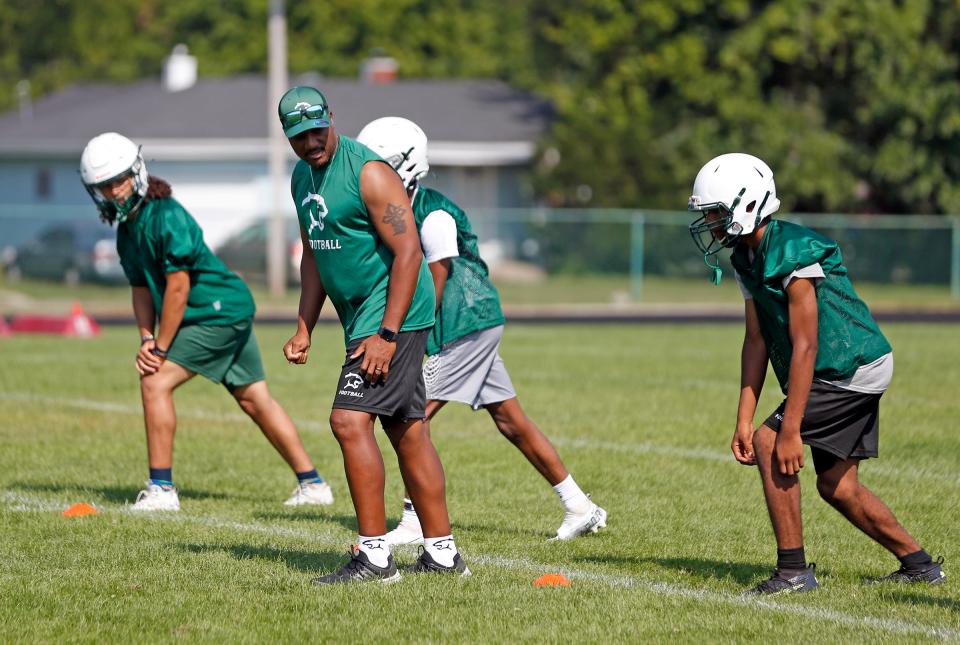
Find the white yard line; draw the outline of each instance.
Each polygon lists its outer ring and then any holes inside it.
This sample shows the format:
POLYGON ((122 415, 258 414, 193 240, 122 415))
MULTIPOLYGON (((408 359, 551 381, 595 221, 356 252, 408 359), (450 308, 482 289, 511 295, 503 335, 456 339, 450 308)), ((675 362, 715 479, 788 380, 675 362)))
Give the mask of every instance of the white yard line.
MULTIPOLYGON (((930 625, 891 618, 851 614, 839 611, 796 604, 784 604, 671 583, 659 582, 635 576, 607 574, 555 564, 540 563, 526 558, 509 558, 497 555, 466 553, 470 565, 482 565, 512 570, 525 570, 538 573, 559 571, 571 579, 588 581, 614 588, 633 588, 659 595, 693 600, 708 603, 752 607, 776 613, 799 616, 805 619, 826 621, 845 626, 870 629, 890 634, 905 635, 920 635, 945 640, 960 641, 960 632, 951 627, 930 625)), ((129 511, 128 507, 112 504, 97 505, 101 512, 120 513, 150 521, 175 522, 270 536, 296 538, 324 546, 344 546, 344 536, 342 532, 319 531, 250 522, 242 522, 186 513, 141 513, 129 511)), ((8 511, 25 512, 59 512, 67 507, 68 503, 33 497, 9 490, 1 493, 0 497, 8 511)))
MULTIPOLYGON (((586 438, 548 436, 556 446, 574 449, 593 450, 625 454, 650 454, 685 459, 723 462, 736 465, 729 451, 704 448, 687 448, 673 445, 647 442, 615 442, 586 438)), ((105 412, 119 413, 141 416, 143 411, 139 404, 129 404, 87 399, 67 399, 40 395, 24 392, 1 392, 0 401, 7 400, 105 412)), ((901 466, 882 461, 867 460, 861 468, 866 475, 876 475, 899 480, 910 480, 960 486, 960 474, 932 471, 921 465, 901 466)), ((250 422, 247 416, 238 412, 215 413, 181 408, 177 410, 180 418, 245 422, 250 422)), ((474 433, 443 430, 442 420, 437 422, 437 435, 474 440, 480 439, 502 441, 496 432, 474 433)), ((326 420, 294 419, 298 428, 325 433, 330 431, 326 420)))

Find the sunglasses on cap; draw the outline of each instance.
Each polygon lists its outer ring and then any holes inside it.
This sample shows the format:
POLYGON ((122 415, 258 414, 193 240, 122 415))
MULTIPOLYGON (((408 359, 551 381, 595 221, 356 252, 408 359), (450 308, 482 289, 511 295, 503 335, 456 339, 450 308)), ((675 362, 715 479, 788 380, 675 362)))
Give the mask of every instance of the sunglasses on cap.
POLYGON ((319 120, 317 119, 327 120, 329 116, 329 110, 327 105, 323 104, 318 104, 297 110, 285 113, 280 118, 281 124, 284 129, 290 128, 300 123, 304 120, 319 120))

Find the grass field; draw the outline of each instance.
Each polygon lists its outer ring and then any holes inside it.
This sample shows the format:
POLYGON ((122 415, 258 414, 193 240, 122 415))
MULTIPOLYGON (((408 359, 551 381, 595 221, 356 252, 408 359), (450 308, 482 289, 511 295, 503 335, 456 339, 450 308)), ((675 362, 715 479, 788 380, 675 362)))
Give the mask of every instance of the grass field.
MULTIPOLYGON (((296 419, 312 457, 338 497, 330 510, 286 509, 280 504, 293 486, 293 476, 223 390, 197 378, 178 392, 179 429, 175 468, 184 510, 176 515, 134 516, 125 510, 147 473, 134 358, 135 331, 112 327, 93 341, 17 336, 0 341, 0 642, 577 642, 602 641, 745 642, 910 642, 960 638, 960 560, 957 556, 960 442, 955 423, 960 414, 960 335, 956 326, 886 325, 897 359, 896 378, 882 405, 881 459, 865 463, 862 476, 931 553, 945 555, 948 584, 935 588, 861 585, 861 577, 891 572, 898 563, 817 498, 810 464, 802 473, 807 554, 817 564, 822 587, 817 593, 758 601, 741 599, 741 590, 769 574, 776 553, 755 471, 736 464, 727 452, 738 395, 739 326, 527 326, 508 328, 502 351, 526 410, 554 441, 575 477, 610 514, 608 530, 570 543, 547 543, 563 516, 552 490, 496 431, 485 414, 451 406, 434 421, 433 434, 445 466, 455 536, 475 576, 465 579, 406 576, 398 585, 315 589, 308 579, 339 566, 356 530, 338 449, 325 425, 343 345, 334 327, 318 327, 309 366, 285 365, 278 349, 293 329, 263 326, 257 330, 272 391, 296 419), (547 572, 562 572, 573 580, 570 588, 534 589, 530 581, 547 572), (99 515, 65 519, 59 511, 80 500, 96 504, 99 515)), ((388 516, 396 522, 402 486, 388 444, 382 440, 388 466, 388 516)), ((775 386, 767 389, 760 409, 768 412, 779 401, 775 386)), ((400 550, 399 563, 412 563, 415 551, 400 550)))

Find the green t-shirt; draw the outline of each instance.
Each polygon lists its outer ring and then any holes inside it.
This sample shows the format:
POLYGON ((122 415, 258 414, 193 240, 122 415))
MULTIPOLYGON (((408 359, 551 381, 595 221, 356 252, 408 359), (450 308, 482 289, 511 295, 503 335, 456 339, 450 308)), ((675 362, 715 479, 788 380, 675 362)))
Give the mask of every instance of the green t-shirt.
POLYGON ((414 216, 419 231, 428 215, 441 210, 451 216, 456 224, 458 256, 451 258, 450 271, 443 292, 442 301, 437 312, 437 320, 427 344, 427 354, 432 355, 440 352, 445 345, 474 332, 494 327, 505 323, 497 290, 490 280, 488 270, 478 251, 477 238, 464 211, 440 192, 427 188, 419 187, 413 201, 414 216))
MULTIPOLYGON (((301 227, 305 231, 324 289, 335 307, 344 329, 345 343, 374 334, 379 330, 385 312, 393 254, 380 238, 368 214, 360 192, 360 173, 366 162, 383 160, 368 148, 345 136, 341 136, 333 157, 324 168, 313 169, 302 160, 296 165, 291 182, 291 191, 301 227)), ((432 280, 426 262, 422 262, 413 299, 399 331, 411 331, 432 327, 434 323, 434 297, 432 280)))
POLYGON ((751 263, 748 248, 738 244, 730 258, 741 281, 752 296, 769 358, 783 392, 787 391, 792 345, 789 333, 789 317, 788 300, 783 280, 799 269, 816 264, 821 265, 825 278, 816 285, 818 316, 818 350, 814 368, 814 377, 826 381, 841 381, 852 377, 858 368, 872 362, 891 351, 890 346, 864 303, 856 293, 847 275, 838 243, 807 228, 789 222, 771 220, 751 263))
POLYGON ((181 326, 200 324, 215 326, 231 325, 252 319, 255 309, 253 298, 245 283, 216 257, 204 243, 201 228, 177 200, 170 197, 147 201, 133 217, 118 225, 117 248, 122 267, 131 286, 149 288, 158 318, 161 314, 167 273, 189 271, 190 290, 181 326))

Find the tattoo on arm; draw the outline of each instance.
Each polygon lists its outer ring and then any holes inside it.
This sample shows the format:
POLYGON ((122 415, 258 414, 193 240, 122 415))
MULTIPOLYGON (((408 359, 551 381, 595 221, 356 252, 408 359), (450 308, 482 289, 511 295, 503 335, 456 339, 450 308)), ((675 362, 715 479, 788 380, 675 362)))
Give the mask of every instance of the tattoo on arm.
POLYGON ((407 210, 403 207, 388 202, 386 209, 386 213, 383 219, 384 223, 388 224, 392 226, 394 235, 399 235, 405 233, 406 229, 406 223, 404 219, 404 215, 407 210))

